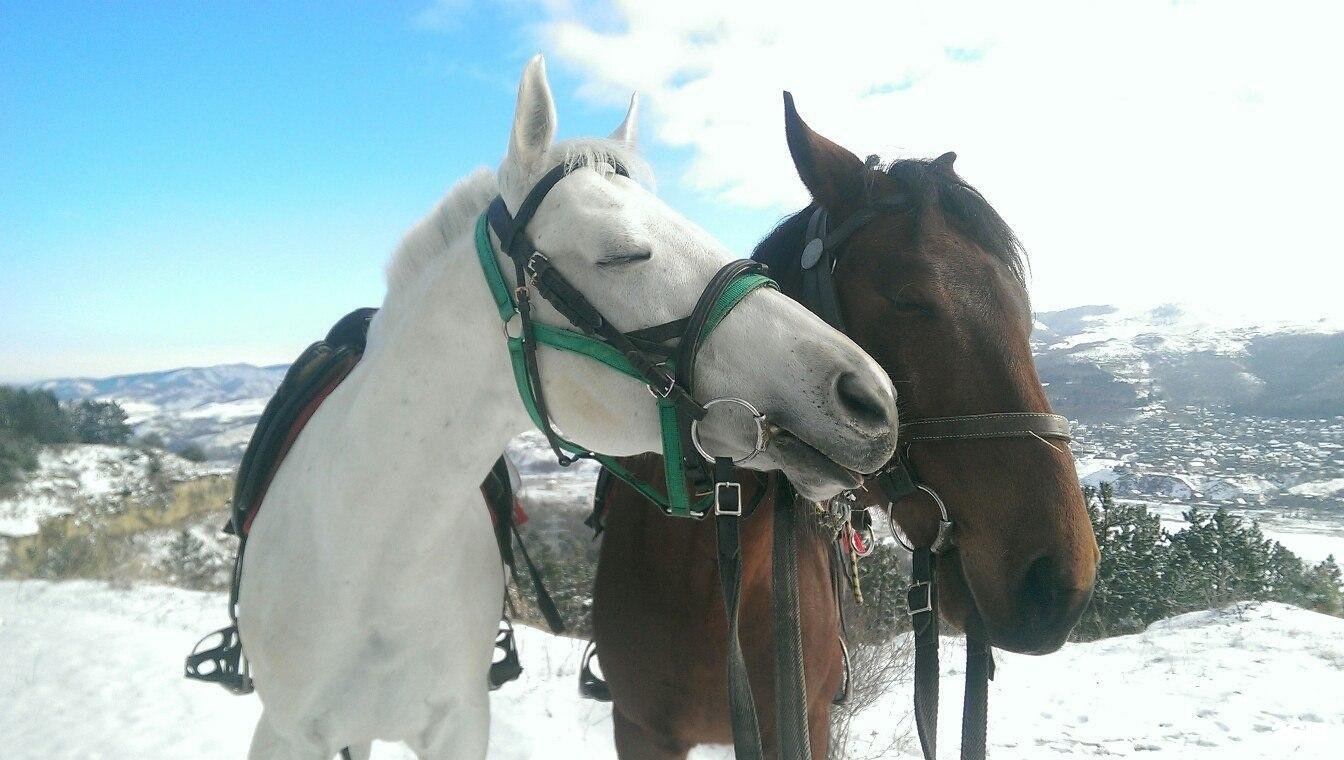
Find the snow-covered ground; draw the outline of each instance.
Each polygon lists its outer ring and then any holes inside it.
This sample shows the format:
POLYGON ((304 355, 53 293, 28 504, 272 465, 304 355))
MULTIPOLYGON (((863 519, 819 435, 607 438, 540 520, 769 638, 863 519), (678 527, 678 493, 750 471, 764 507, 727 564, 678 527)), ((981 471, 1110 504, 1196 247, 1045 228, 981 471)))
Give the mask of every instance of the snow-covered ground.
POLYGON ((149 495, 152 485, 151 470, 157 470, 157 479, 169 483, 185 481, 211 474, 228 473, 233 467, 227 463, 195 463, 164 451, 149 452, 131 447, 94 444, 44 446, 38 457, 39 466, 12 495, 0 499, 0 535, 13 536, 29 535, 37 532, 40 521, 57 515, 68 514, 81 505, 110 506, 127 499, 143 498, 149 495))
MULTIPOLYGON (((1335 758, 1344 742, 1344 621, 1273 603, 1221 612, 1193 613, 1156 624, 1144 633, 1074 646, 1044 658, 998 654, 998 676, 991 686, 991 756, 999 759, 1115 755, 1192 758, 1335 758)), ((2 581, 0 593, 0 756, 7 760, 211 758, 241 758, 259 708, 255 697, 233 697, 216 687, 182 680, 182 657, 200 635, 222 623, 224 604, 221 596, 153 586, 122 590, 87 582, 2 581)), ((583 643, 524 628, 519 631, 525 676, 494 694, 490 758, 613 758, 608 707, 578 699, 575 673, 583 643)), ((954 641, 947 640, 943 659, 943 754, 955 755, 962 658, 954 641)), ((908 726, 909 687, 890 694, 859 718, 859 735, 885 744, 885 733, 908 726)), ((402 748, 380 744, 374 754, 381 760, 410 757, 402 748)), ((729 757, 721 747, 696 752, 696 758, 729 757)), ((909 744, 899 757, 915 756, 909 744)))

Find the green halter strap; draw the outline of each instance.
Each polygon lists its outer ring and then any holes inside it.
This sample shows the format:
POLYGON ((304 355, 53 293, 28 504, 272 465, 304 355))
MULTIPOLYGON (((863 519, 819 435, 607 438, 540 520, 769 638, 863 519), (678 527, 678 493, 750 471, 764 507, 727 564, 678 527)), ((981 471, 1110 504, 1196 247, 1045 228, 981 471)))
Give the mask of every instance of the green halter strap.
MULTIPOLYGON (((592 451, 557 434, 553 441, 575 457, 595 460, 672 516, 702 517, 712 504, 713 494, 694 501, 686 486, 686 458, 678 416, 678 401, 669 394, 652 393, 658 408, 665 467, 665 494, 652 484, 634 475, 614 457, 592 451)), ((534 423, 543 430, 550 427, 538 406, 536 390, 526 366, 524 330, 510 328, 521 316, 512 291, 502 273, 490 235, 487 213, 478 218, 475 230, 475 243, 479 261, 503 323, 519 395, 534 423)), ((538 345, 582 355, 646 384, 649 379, 626 355, 605 341, 568 329, 535 322, 530 331, 538 345)), ((735 278, 714 300, 709 317, 699 336, 683 336, 683 340, 701 341, 749 294, 759 287, 777 287, 772 279, 756 272, 746 272, 735 278)), ((669 364, 672 360, 661 360, 659 364, 669 364)))

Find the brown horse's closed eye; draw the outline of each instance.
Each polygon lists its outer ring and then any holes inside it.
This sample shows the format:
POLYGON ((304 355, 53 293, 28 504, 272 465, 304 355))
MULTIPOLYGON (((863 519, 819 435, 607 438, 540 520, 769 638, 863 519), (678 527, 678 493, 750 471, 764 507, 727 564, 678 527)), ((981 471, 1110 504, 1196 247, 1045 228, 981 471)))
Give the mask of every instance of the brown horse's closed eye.
MULTIPOLYGON (((799 262, 807 222, 817 205, 838 221, 880 198, 901 197, 905 202, 885 209, 848 237, 834 272, 839 313, 850 336, 885 368, 899 391, 902 422, 966 414, 1051 411, 1032 362, 1029 339, 1032 324, 1020 248, 1011 230, 979 193, 954 174, 952 153, 931 161, 903 160, 881 170, 809 129, 790 107, 785 115, 792 158, 815 203, 786 220, 757 247, 754 257, 766 262, 786 293, 799 297, 803 286, 799 262)), ((669 518, 619 482, 609 494, 594 603, 595 636, 613 699, 616 746, 622 760, 682 758, 695 744, 732 742, 725 682, 724 615, 716 575, 714 526, 669 518)), ((942 495, 955 526, 956 549, 938 556, 944 618, 961 627, 975 620, 993 645, 1018 652, 1045 653, 1060 647, 1090 596, 1098 555, 1071 458, 1063 444, 1030 438, 918 442, 908 452, 921 480, 942 495)), ((825 538, 808 531, 800 549, 799 579, 813 759, 826 757, 830 702, 843 674, 825 538)), ((773 694, 769 566, 774 504, 767 497, 743 526, 742 640, 759 710, 767 757, 774 754, 773 694)), ((921 491, 891 506, 891 517, 913 541, 928 546, 937 527, 938 509, 921 491)), ((645 455, 628 464, 652 479, 661 469, 655 456, 645 455)))

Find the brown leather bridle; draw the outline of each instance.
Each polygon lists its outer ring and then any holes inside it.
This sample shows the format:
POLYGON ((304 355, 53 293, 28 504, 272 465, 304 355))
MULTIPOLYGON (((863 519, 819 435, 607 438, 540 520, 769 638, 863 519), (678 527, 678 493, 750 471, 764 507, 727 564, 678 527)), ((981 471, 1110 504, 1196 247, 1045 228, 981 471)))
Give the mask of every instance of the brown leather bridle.
MULTIPOLYGON (((939 509, 938 528, 931 543, 912 547, 911 583, 907 591, 907 606, 916 642, 914 700, 916 727, 925 760, 936 760, 939 678, 938 647, 938 598, 935 565, 937 556, 955 547, 955 526, 939 493, 919 479, 909 454, 914 444, 941 441, 979 441, 1024 438, 1071 440, 1070 425, 1064 416, 1046 413, 1019 411, 925 418, 900 423, 898 451, 886 466, 868 479, 867 485, 875 485, 891 505, 924 494, 939 509)), ((830 230, 826 210, 818 205, 809 219, 800 261, 803 289, 801 302, 838 330, 846 331, 832 275, 845 243, 864 226, 882 214, 908 206, 908 197, 897 194, 867 204, 830 230)), ((963 710, 961 757, 965 760, 983 760, 986 753, 987 713, 987 682, 993 678, 992 646, 984 636, 977 617, 966 625, 966 682, 963 710)))

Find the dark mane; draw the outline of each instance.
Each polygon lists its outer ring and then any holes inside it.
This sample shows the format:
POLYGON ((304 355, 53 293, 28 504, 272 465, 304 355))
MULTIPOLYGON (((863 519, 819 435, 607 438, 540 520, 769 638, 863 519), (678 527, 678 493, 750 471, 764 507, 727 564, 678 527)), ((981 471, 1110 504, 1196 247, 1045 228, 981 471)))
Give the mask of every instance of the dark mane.
MULTIPOLYGON (((925 159, 902 159, 875 169, 864 169, 866 190, 871 192, 878 182, 880 172, 895 181, 910 199, 910 234, 917 239, 919 223, 929 204, 936 204, 943 217, 955 230, 1004 263, 1024 287, 1026 275, 1025 252, 1016 234, 979 191, 950 169, 937 166, 934 161, 925 159)), ((798 264, 807 222, 815 206, 810 205, 785 219, 756 246, 752 258, 767 264, 784 292, 794 298, 801 294, 801 275, 798 264)))

